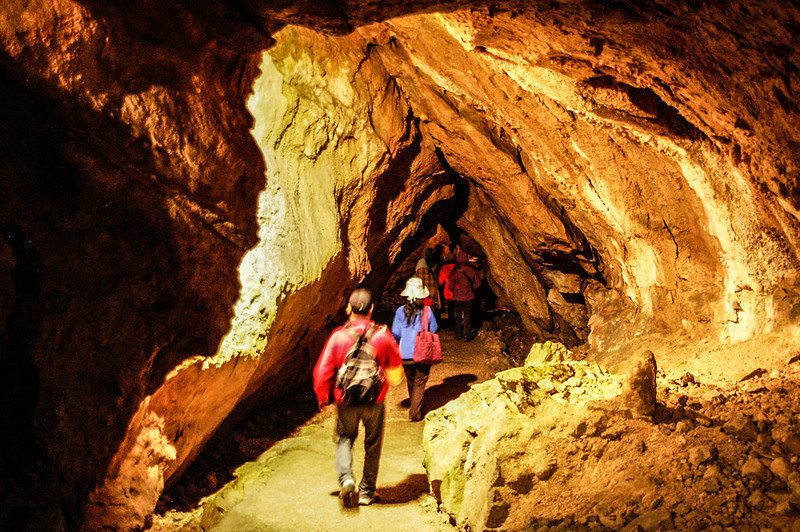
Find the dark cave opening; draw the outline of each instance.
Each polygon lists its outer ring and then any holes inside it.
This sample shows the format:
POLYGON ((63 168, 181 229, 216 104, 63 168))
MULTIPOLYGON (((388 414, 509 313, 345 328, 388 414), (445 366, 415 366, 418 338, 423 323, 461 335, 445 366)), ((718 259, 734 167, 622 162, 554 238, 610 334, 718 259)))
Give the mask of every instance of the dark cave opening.
MULTIPOLYGON (((570 347, 577 347, 587 340, 589 311, 583 289, 591 281, 605 285, 603 260, 580 231, 569 219, 561 206, 541 191, 537 191, 551 210, 559 215, 577 244, 575 249, 564 249, 563 245, 541 242, 534 252, 522 253, 522 257, 529 274, 520 273, 512 280, 497 278, 493 271, 493 264, 478 239, 473 236, 463 221, 470 202, 470 196, 479 190, 475 181, 456 172, 450 165, 441 150, 436 149, 436 156, 444 172, 432 178, 432 187, 452 187, 452 196, 434 204, 428 211, 421 213, 415 234, 405 240, 393 266, 389 264, 388 245, 384 244, 373 256, 374 268, 361 284, 373 291, 376 304, 375 318, 390 323, 395 309, 404 303, 399 295, 407 279, 414 275, 417 262, 435 250, 449 249, 451 254, 438 262, 454 261, 454 252, 463 249, 471 258, 471 264, 480 272, 483 282, 476 294, 475 313, 478 325, 494 316, 507 314, 513 323, 518 323, 520 315, 508 291, 525 290, 526 275, 530 275, 530 281, 543 285, 550 316, 549 325, 533 328, 521 321, 525 337, 539 341, 552 340, 559 341, 570 347)), ((494 204, 479 203, 486 210, 478 212, 477 217, 503 217, 494 204)), ((521 243, 514 241, 512 247, 521 248, 521 243)))

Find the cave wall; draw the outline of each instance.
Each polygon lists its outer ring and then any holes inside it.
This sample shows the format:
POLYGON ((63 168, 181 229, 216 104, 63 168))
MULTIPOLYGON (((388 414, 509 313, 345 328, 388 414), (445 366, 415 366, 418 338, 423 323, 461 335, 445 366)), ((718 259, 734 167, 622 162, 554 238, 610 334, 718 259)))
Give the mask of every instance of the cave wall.
POLYGON ((165 482, 181 472, 231 410, 269 382, 274 390, 306 373, 347 290, 361 280, 379 288, 410 250, 422 214, 454 195, 453 174, 467 184, 469 201, 459 223, 487 252, 494 281, 531 329, 542 335, 586 337, 597 352, 619 351, 633 336, 676 334, 728 343, 775 332, 796 339, 800 195, 796 123, 800 65, 795 46, 800 17, 794 5, 743 1, 717 5, 574 1, 529 6, 527 2, 473 3, 471 10, 456 2, 355 3, 334 7, 325 2, 284 3, 201 1, 186 6, 141 2, 11 0, 0 9, 0 64, 4 105, 1 122, 0 356, 6 383, 2 408, 4 474, 4 523, 73 528, 88 514, 90 525, 126 527, 145 523, 165 482), (38 491, 48 494, 39 502, 26 499, 38 491))
MULTIPOLYGON (((102 485, 93 493, 86 517, 92 529, 104 526, 137 526, 151 513, 166 482, 183 471, 234 408, 255 393, 273 396, 312 366, 328 331, 323 326, 339 314, 348 291, 371 272, 375 256, 398 254, 397 244, 414 233, 416 188, 404 189, 403 180, 428 174, 417 170, 404 174, 419 151, 419 134, 403 100, 390 90, 378 98, 364 98, 365 94, 376 96, 387 78, 378 65, 358 68, 364 50, 351 46, 348 56, 334 40, 320 40, 314 32, 288 27, 260 63, 261 72, 247 105, 256 120, 252 133, 266 160, 265 188, 258 200, 259 241, 243 258, 238 270, 241 289, 229 331, 213 357, 195 357, 175 369, 161 387, 143 400, 102 485)), ((430 151, 429 160, 419 159, 414 166, 426 169, 437 162, 430 151)), ((444 197, 441 191, 430 190, 426 202, 433 203, 444 197)))
POLYGON ((0 10, 0 62, 3 98, 0 182, 2 241, 2 334, 2 458, 4 506, 0 520, 7 529, 73 529, 80 521, 87 495, 104 475, 143 397, 158 387, 165 374, 190 355, 213 355, 231 319, 239 288, 235 272, 243 254, 256 240, 255 200, 263 179, 263 161, 255 143, 235 132, 249 129, 253 121, 243 102, 257 71, 242 52, 198 40, 167 51, 162 43, 136 41, 121 18, 106 18, 86 6, 70 1, 8 2, 0 10))

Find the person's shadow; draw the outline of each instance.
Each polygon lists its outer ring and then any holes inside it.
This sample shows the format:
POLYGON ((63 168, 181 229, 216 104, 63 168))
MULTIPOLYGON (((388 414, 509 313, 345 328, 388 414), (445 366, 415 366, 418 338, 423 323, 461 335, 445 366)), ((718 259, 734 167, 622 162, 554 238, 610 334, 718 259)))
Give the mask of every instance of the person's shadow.
MULTIPOLYGON (((382 486, 379 488, 380 498, 377 504, 405 504, 417 500, 423 495, 430 492, 428 482, 427 475, 422 473, 417 473, 409 475, 399 483, 391 486, 382 486)), ((329 495, 338 497, 340 490, 334 490, 329 493, 329 495)), ((358 511, 358 506, 354 509, 343 509, 346 511, 358 511)))
POLYGON ((424 413, 440 408, 450 401, 458 397, 462 394, 470 389, 469 384, 477 380, 477 376, 473 374, 461 374, 444 378, 442 383, 431 387, 425 390, 425 396, 423 408, 424 413))
POLYGON ((385 504, 404 504, 416 500, 423 495, 429 492, 428 480, 426 474, 411 474, 399 483, 393 486, 385 486, 380 488, 380 503, 385 504))

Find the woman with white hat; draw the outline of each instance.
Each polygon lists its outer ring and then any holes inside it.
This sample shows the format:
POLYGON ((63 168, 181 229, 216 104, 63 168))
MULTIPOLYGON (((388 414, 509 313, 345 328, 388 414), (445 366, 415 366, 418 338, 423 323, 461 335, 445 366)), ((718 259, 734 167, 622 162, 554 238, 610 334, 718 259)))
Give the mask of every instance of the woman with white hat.
POLYGON ((431 366, 427 364, 414 363, 413 356, 417 334, 421 329, 423 313, 428 320, 430 332, 436 333, 438 325, 431 309, 424 301, 430 296, 429 291, 424 285, 422 279, 415 277, 409 278, 401 295, 406 298, 407 302, 396 310, 392 327, 392 333, 399 344, 408 388, 410 402, 409 417, 411 421, 420 421, 422 417, 422 405, 425 387, 427 382, 431 366))

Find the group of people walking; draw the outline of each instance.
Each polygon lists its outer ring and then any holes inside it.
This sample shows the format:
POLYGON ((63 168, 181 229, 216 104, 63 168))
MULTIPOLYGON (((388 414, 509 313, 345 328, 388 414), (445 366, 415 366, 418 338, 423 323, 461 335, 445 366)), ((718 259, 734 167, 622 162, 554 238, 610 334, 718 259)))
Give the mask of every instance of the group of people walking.
POLYGON ((456 261, 448 260, 447 254, 443 264, 438 261, 438 257, 429 250, 425 257, 416 262, 415 275, 407 280, 401 295, 406 299, 405 303, 396 309, 391 329, 393 336, 399 343, 408 390, 410 404, 409 417, 412 422, 422 420, 422 401, 431 366, 413 360, 417 337, 424 323, 433 334, 439 329, 437 314, 441 317, 442 299, 446 302, 448 316, 457 339, 470 340, 472 332, 471 314, 475 291, 482 283, 477 271, 468 264, 469 254, 459 250, 455 256, 456 261), (430 268, 427 260, 431 260, 434 272, 430 268))
POLYGON ((379 499, 375 492, 382 443, 385 412, 383 402, 390 384, 397 386, 405 375, 409 398, 409 420, 415 423, 423 418, 422 404, 432 364, 415 361, 414 354, 420 330, 436 333, 439 328, 437 317, 444 310, 443 299, 456 339, 469 340, 472 333, 472 304, 481 281, 478 272, 468 264, 469 255, 458 249, 452 255, 448 246, 444 246, 441 255, 430 249, 416 264, 415 275, 407 280, 401 294, 406 301, 395 310, 391 329, 377 324, 371 319, 374 306, 370 291, 361 288, 354 290, 347 304, 348 322, 331 333, 314 368, 314 388, 320 408, 324 409, 333 399, 337 409, 335 465, 340 485, 340 499, 346 508, 371 504, 379 499), (357 489, 352 469, 352 448, 360 422, 365 426, 365 457, 362 478, 357 489))
POLYGON ((472 318, 477 291, 481 286, 481 275, 470 263, 471 257, 457 245, 453 248, 448 245, 442 245, 434 249, 426 250, 425 257, 418 260, 416 264, 415 277, 421 279, 429 294, 426 302, 440 318, 446 311, 449 323, 454 332, 456 339, 468 341, 472 339, 474 324, 472 318))

